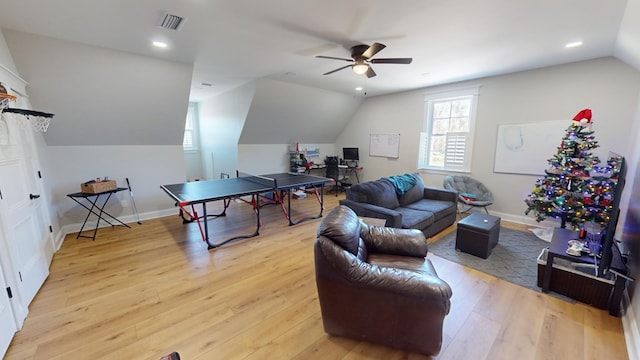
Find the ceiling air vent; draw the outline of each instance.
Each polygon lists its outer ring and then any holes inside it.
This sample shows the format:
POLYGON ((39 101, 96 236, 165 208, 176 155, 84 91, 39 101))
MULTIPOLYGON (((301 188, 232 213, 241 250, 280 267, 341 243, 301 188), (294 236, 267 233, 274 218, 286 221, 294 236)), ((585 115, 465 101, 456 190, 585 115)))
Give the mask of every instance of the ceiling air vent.
POLYGON ((182 17, 165 12, 162 13, 157 25, 162 28, 175 31, 180 31, 184 23, 185 19, 182 17))

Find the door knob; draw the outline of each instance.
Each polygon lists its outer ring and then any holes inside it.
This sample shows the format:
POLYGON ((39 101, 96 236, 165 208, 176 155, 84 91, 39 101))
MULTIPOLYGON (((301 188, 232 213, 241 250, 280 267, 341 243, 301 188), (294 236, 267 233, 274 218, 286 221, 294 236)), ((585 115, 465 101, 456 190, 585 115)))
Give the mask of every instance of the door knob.
POLYGON ((30 194, 29 196, 31 200, 32 200, 36 199, 40 197, 40 195, 38 195, 30 194))

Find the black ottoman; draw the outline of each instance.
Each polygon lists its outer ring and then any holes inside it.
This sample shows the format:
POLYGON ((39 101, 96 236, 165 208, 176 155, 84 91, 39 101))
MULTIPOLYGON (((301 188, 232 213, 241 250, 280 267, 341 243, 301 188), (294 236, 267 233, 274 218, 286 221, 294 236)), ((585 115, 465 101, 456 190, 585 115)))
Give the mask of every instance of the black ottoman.
POLYGON ((490 255, 492 250, 498 242, 500 226, 500 218, 492 215, 479 213, 473 213, 457 223, 457 231, 455 248, 459 250, 485 259, 490 255))

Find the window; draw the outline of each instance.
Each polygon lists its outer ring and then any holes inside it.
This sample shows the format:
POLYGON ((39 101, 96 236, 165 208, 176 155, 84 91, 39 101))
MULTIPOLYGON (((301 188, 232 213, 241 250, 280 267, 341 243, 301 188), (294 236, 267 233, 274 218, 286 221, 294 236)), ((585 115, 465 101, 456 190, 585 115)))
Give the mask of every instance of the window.
POLYGON ((194 151, 198 150, 198 132, 197 103, 189 103, 185 126, 183 141, 183 151, 194 151))
POLYGON ((469 172, 471 167, 471 155, 473 140, 476 105, 479 88, 475 87, 444 92, 430 93, 425 96, 425 115, 424 130, 420 135, 420 148, 418 168, 423 169, 469 172))

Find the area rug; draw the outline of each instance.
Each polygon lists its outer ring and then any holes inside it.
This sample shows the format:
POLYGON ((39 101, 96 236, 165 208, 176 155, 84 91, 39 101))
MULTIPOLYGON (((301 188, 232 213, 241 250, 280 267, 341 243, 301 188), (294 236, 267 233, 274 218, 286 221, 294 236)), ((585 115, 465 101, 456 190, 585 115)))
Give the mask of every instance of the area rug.
POLYGON ((533 290, 541 291, 537 284, 537 259, 544 248, 548 247, 549 243, 538 238, 532 233, 502 227, 500 230, 498 243, 489 257, 485 259, 456 250, 455 246, 456 232, 454 231, 429 246, 429 252, 443 258, 463 265, 533 290))

